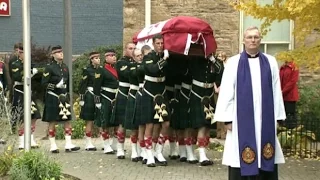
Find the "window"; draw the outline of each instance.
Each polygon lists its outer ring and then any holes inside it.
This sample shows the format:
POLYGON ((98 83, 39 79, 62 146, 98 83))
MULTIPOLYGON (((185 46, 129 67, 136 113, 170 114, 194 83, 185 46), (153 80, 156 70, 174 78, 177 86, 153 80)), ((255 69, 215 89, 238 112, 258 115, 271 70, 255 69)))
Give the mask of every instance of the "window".
MULTIPOLYGON (((273 22, 270 27, 271 30, 264 36, 262 38, 260 49, 261 52, 267 53, 271 55, 276 55, 279 51, 289 50, 293 49, 294 40, 292 34, 293 26, 293 22, 288 20, 284 20, 280 22, 273 22)), ((246 28, 250 26, 255 26, 259 27, 262 23, 261 21, 250 16, 245 15, 243 12, 240 12, 240 33, 239 38, 240 46, 239 51, 242 52, 244 47, 243 44, 243 34, 246 28)), ((273 4, 273 0, 256 0, 262 5, 269 4, 273 4)))

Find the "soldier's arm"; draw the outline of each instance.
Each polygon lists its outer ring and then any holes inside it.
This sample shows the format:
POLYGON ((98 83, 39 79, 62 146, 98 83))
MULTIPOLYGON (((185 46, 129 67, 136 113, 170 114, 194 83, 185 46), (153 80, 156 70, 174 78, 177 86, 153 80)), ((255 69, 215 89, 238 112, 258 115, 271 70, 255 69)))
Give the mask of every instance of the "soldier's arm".
POLYGON ((143 64, 146 70, 152 73, 157 73, 161 70, 167 65, 167 61, 163 59, 162 59, 155 63, 153 57, 152 58, 152 53, 149 53, 148 55, 144 57, 143 62, 143 64))
POLYGON ((17 63, 13 63, 11 66, 12 80, 15 81, 22 82, 23 80, 23 67, 21 66, 17 63))
POLYGON ((217 60, 216 61, 214 64, 214 68, 215 72, 217 75, 216 79, 215 77, 215 82, 218 86, 219 87, 221 83, 223 71, 224 71, 224 67, 221 61, 217 60))
POLYGON ((83 95, 85 94, 87 86, 88 80, 88 72, 86 68, 84 68, 82 74, 82 78, 80 82, 79 89, 80 99, 83 100, 83 95))
POLYGON ((51 74, 52 73, 50 65, 47 65, 45 68, 44 73, 43 71, 42 79, 41 83, 46 90, 54 90, 55 88, 55 84, 51 83, 50 84, 51 74))
POLYGON ((94 90, 94 100, 96 104, 100 103, 101 89, 102 84, 103 80, 102 73, 102 68, 98 68, 95 72, 95 76, 93 88, 94 90))
POLYGON ((137 76, 137 64, 130 64, 130 70, 129 75, 135 77, 137 76))
POLYGON ((129 78, 130 70, 130 63, 126 62, 128 61, 121 60, 117 62, 115 67, 119 76, 122 76, 126 78, 129 78))

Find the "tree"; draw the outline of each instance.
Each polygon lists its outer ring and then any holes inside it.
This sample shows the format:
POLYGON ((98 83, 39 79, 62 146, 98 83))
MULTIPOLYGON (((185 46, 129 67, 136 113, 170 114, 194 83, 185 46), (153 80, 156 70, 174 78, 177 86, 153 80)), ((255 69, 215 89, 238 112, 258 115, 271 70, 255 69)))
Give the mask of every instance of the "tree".
POLYGON ((311 33, 320 33, 320 13, 318 12, 320 8, 320 0, 273 0, 272 4, 263 5, 259 5, 259 0, 237 0, 236 2, 233 0, 228 0, 233 7, 237 10, 242 11, 247 15, 251 16, 262 21, 261 30, 262 34, 266 34, 270 30, 269 27, 272 22, 276 21, 289 20, 293 20, 295 24, 294 31, 294 36, 297 43, 297 48, 291 51, 282 52, 277 55, 277 59, 284 61, 293 59, 296 63, 301 66, 306 67, 312 70, 320 70, 320 39, 317 39, 311 44, 306 45, 305 40, 311 33))

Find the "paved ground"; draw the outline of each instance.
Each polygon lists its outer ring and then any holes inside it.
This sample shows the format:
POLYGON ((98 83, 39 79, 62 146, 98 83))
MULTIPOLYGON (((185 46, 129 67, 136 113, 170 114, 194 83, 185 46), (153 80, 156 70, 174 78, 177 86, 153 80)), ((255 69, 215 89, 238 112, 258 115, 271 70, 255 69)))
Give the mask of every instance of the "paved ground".
MULTIPOLYGON (((133 180, 137 179, 142 180, 162 179, 179 180, 194 180, 198 179, 205 180, 227 180, 227 168, 221 165, 221 153, 218 152, 208 151, 208 155, 216 163, 212 166, 206 167, 202 167, 198 165, 192 165, 171 160, 168 160, 169 165, 166 167, 161 167, 149 168, 139 162, 139 163, 130 162, 130 147, 129 143, 126 143, 127 154, 125 160, 118 160, 115 155, 104 155, 101 150, 94 152, 87 152, 83 150, 84 144, 84 140, 75 140, 74 143, 82 147, 80 151, 73 153, 68 153, 62 152, 59 154, 51 154, 48 152, 49 148, 49 140, 40 140, 44 135, 44 127, 38 126, 38 130, 36 134, 36 139, 41 145, 41 149, 46 151, 52 157, 62 163, 64 172, 82 179, 83 180, 133 180)), ((279 170, 280 180, 314 180, 319 179, 320 175, 319 166, 320 168, 320 161, 311 160, 307 160, 288 158, 285 165, 279 165, 279 170)), ((95 139, 94 143, 97 147, 101 148, 101 143, 99 139, 95 139)), ((62 151, 64 146, 64 141, 56 141, 62 151)), ((168 154, 168 145, 166 145, 164 153, 166 157, 168 154)), ((129 142, 128 138, 125 142, 129 142)))

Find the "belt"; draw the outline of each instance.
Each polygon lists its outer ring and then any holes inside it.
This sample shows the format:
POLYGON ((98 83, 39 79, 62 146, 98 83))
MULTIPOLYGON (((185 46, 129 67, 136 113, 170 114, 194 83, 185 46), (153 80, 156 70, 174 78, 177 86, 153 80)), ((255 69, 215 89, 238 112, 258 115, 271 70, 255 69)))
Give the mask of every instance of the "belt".
POLYGON ((133 94, 129 92, 129 94, 132 98, 136 99, 136 98, 133 94))
POLYGON ((106 87, 102 87, 101 89, 108 92, 113 93, 117 93, 117 90, 119 89, 113 89, 106 87))
POLYGON ((101 94, 102 97, 110 101, 111 102, 115 100, 114 98, 113 100, 107 96, 103 94, 101 94))
POLYGON ((192 80, 192 84, 193 84, 200 87, 205 88, 212 88, 214 85, 214 83, 204 83, 196 80, 192 80))
POLYGON ((14 88, 14 90, 20 93, 24 94, 24 92, 18 89, 14 88))
POLYGON ((191 89, 191 85, 184 83, 182 83, 181 86, 186 89, 190 90, 191 89))
POLYGON ((135 90, 139 90, 139 86, 131 84, 130 87, 130 89, 135 90))
MULTIPOLYGON (((49 92, 47 93, 56 97, 59 98, 59 97, 60 96, 55 93, 51 91, 47 91, 49 92)), ((59 94, 62 95, 66 96, 68 94, 66 93, 64 94, 59 94)))
POLYGON ((174 88, 177 89, 181 89, 181 85, 174 85, 174 88))
POLYGON ((139 83, 139 88, 143 88, 144 84, 145 83, 139 83))
MULTIPOLYGON (((154 95, 150 92, 145 89, 142 90, 144 91, 150 96, 154 98, 156 96, 154 95)), ((164 95, 166 91, 166 90, 165 88, 161 95, 164 95)))
POLYGON ((14 86, 19 85, 23 85, 23 82, 21 82, 15 81, 14 84, 14 86))
POLYGON ((124 87, 130 87, 130 83, 124 82, 119 82, 119 86, 124 87))
POLYGON ((174 92, 174 87, 169 86, 165 86, 165 89, 169 91, 174 92))
MULTIPOLYGON (((205 96, 201 96, 192 90, 191 91, 192 95, 193 94, 200 99, 201 99, 205 96)), ((214 94, 214 92, 209 96, 207 96, 211 98, 214 94)))
POLYGON ((87 87, 87 92, 88 92, 93 95, 94 95, 93 91, 93 87, 87 87))
POLYGON ((164 82, 165 81, 165 77, 153 77, 145 75, 145 79, 146 81, 155 82, 164 82))

